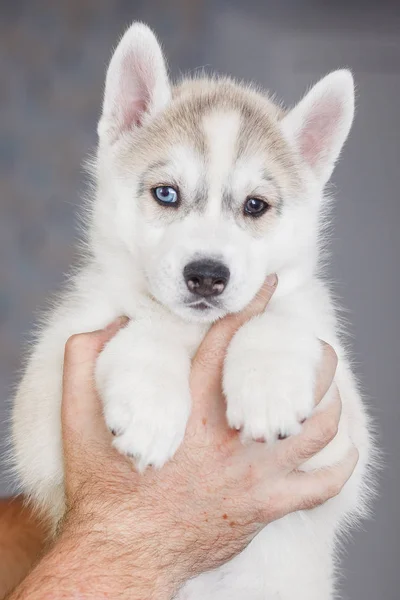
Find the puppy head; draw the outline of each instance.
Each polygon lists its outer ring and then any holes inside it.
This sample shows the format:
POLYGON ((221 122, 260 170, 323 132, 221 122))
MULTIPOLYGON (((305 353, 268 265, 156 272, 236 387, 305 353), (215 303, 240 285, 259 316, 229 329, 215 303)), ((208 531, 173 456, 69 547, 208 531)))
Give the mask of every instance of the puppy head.
POLYGON ((337 71, 324 78, 290 112, 285 112, 262 93, 227 79, 210 78, 187 80, 174 88, 170 85, 161 49, 153 33, 144 24, 133 24, 124 35, 112 58, 107 74, 103 110, 98 129, 99 147, 97 170, 99 193, 98 225, 104 234, 102 239, 132 259, 129 268, 142 270, 144 290, 184 319, 210 322, 228 313, 241 310, 254 296, 268 273, 286 273, 295 278, 297 273, 312 270, 315 264, 319 206, 323 190, 350 129, 354 110, 353 76, 347 71, 337 71))

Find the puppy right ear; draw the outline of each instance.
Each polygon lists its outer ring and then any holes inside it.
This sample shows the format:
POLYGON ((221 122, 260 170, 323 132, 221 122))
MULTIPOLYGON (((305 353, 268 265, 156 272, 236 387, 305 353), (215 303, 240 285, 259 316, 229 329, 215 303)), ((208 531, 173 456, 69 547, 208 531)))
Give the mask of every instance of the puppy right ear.
POLYGON ((125 33, 113 55, 107 72, 102 115, 98 125, 98 134, 101 141, 113 143, 125 132, 140 126, 164 108, 171 98, 171 90, 168 78, 166 66, 160 46, 153 32, 145 25, 141 23, 134 23, 125 33))

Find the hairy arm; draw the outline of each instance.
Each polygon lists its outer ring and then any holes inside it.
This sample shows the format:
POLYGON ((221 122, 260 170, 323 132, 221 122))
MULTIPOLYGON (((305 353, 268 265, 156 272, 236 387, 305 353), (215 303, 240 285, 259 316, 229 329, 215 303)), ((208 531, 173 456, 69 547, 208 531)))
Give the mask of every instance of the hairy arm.
POLYGON ((61 535, 47 555, 9 598, 13 600, 56 600, 67 599, 92 600, 119 599, 140 600, 153 598, 169 600, 174 594, 174 585, 166 571, 153 571, 152 561, 147 559, 146 544, 141 545, 140 540, 132 541, 132 548, 128 548, 124 545, 119 545, 117 540, 107 538, 104 532, 78 530, 61 535))

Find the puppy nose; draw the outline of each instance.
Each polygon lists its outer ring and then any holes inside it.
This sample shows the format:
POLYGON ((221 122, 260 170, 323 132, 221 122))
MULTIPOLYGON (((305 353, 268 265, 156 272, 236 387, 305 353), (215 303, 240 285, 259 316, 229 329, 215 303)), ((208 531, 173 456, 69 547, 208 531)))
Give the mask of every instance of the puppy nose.
POLYGON ((230 271, 223 263, 213 260, 199 260, 191 262, 184 267, 183 274, 187 287, 191 293, 204 297, 216 296, 221 295, 228 283, 230 275, 230 271))

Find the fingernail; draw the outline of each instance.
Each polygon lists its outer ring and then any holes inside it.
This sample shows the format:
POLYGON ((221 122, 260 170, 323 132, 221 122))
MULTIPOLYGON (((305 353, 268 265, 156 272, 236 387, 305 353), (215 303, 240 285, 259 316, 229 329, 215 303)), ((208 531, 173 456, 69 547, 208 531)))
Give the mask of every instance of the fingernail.
POLYGON ((269 287, 273 288, 277 286, 278 280, 278 278, 276 274, 274 273, 275 274, 270 274, 266 279, 266 283, 269 287))
POLYGON ((104 326, 104 331, 107 331, 105 332, 116 330, 125 326, 129 322, 129 318, 126 316, 119 316, 119 317, 105 327, 104 326))
POLYGON ((117 318, 117 322, 120 327, 124 327, 130 320, 127 316, 124 315, 117 318))

